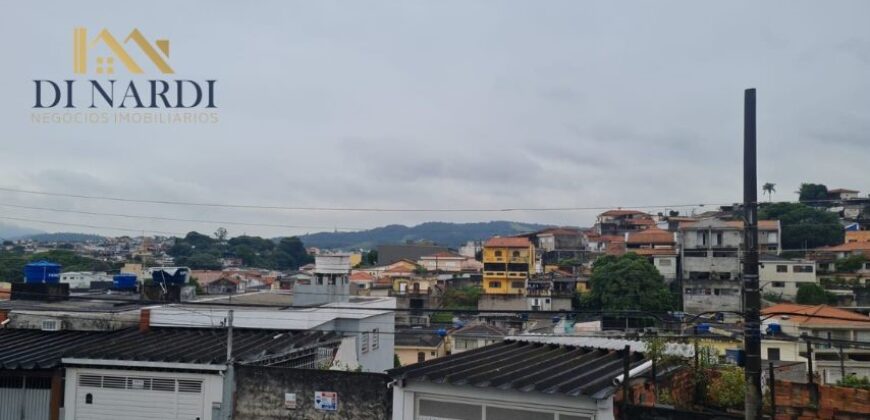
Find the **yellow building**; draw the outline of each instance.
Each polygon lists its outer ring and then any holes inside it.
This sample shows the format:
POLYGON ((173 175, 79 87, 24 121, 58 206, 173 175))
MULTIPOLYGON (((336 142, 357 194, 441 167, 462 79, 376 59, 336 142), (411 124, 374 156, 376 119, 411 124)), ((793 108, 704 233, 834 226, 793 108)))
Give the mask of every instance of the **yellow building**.
POLYGON ((484 244, 483 257, 484 268, 483 275, 483 286, 484 294, 497 295, 525 295, 527 280, 530 274, 534 272, 535 266, 535 254, 534 247, 528 239, 523 237, 497 237, 489 240, 484 244))

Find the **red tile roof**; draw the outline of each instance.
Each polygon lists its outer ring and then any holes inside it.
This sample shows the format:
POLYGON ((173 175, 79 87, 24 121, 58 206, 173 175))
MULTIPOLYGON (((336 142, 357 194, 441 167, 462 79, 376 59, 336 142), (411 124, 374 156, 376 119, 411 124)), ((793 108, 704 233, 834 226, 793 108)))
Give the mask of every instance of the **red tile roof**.
POLYGON ((870 242, 852 242, 848 243, 825 247, 817 248, 816 251, 823 252, 837 252, 860 251, 870 251, 870 242))
POLYGON ((650 228, 643 230, 629 233, 627 243, 630 244, 674 244, 675 242, 673 234, 669 232, 656 228, 650 228))
POLYGON ((485 242, 484 247, 521 247, 526 248, 531 245, 530 241, 524 237, 495 237, 490 239, 485 242))
POLYGON ((349 280, 352 282, 372 281, 374 280, 374 276, 366 272, 362 271, 358 271, 353 273, 349 276, 349 280))
POLYGON ((641 211, 635 210, 626 210, 617 209, 613 210, 609 210, 605 212, 600 214, 599 216, 608 216, 612 217, 630 215, 649 215, 641 211))
POLYGON ((780 317, 784 314, 789 316, 789 320, 798 324, 807 326, 824 325, 849 326, 853 325, 866 328, 870 328, 870 317, 862 314, 826 305, 819 305, 815 306, 784 303, 765 308, 761 311, 762 315, 775 315, 780 317))

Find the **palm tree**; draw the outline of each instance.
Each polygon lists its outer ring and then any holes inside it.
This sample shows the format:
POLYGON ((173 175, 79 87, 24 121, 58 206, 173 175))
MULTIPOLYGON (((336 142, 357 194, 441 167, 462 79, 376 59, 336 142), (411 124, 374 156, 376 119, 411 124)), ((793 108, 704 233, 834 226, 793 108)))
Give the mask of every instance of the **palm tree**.
POLYGON ((772 193, 776 192, 774 183, 770 183, 768 182, 763 185, 762 190, 763 188, 763 193, 768 195, 770 202, 772 199, 772 193))

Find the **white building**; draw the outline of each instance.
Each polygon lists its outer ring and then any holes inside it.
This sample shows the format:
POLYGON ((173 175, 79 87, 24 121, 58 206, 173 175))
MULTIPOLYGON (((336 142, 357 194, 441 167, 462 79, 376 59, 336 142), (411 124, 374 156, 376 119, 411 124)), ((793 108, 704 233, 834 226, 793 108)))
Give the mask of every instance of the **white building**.
POLYGON ((92 282, 112 282, 113 277, 103 272, 65 272, 60 274, 60 282, 69 284, 70 289, 89 289, 92 282))
POLYGON ((782 258, 775 255, 766 254, 761 256, 760 260, 761 264, 759 272, 760 286, 764 294, 770 293, 775 294, 786 300, 794 301, 797 295, 797 290, 801 284, 806 284, 817 283, 815 268, 815 262, 807 260, 794 260, 782 258))

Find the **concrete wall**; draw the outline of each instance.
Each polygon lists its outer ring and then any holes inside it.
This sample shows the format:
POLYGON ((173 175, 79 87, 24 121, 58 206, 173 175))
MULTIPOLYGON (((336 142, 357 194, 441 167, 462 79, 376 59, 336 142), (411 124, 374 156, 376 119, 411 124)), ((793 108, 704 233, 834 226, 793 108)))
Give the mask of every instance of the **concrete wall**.
POLYGON ((527 305, 526 297, 520 294, 514 295, 488 295, 484 294, 480 296, 478 304, 478 310, 512 310, 521 311, 528 310, 527 305))
POLYGON ((334 419, 368 419, 377 420, 388 419, 392 410, 391 390, 386 386, 390 381, 389 377, 381 374, 318 370, 311 370, 265 367, 239 366, 236 370, 235 408, 233 419, 238 420, 252 420, 303 419, 307 420, 334 419), (314 395, 316 391, 329 391, 338 393, 338 402, 337 411, 326 411, 315 408, 314 395), (287 393, 295 393, 296 408, 285 408, 285 397, 287 393))

